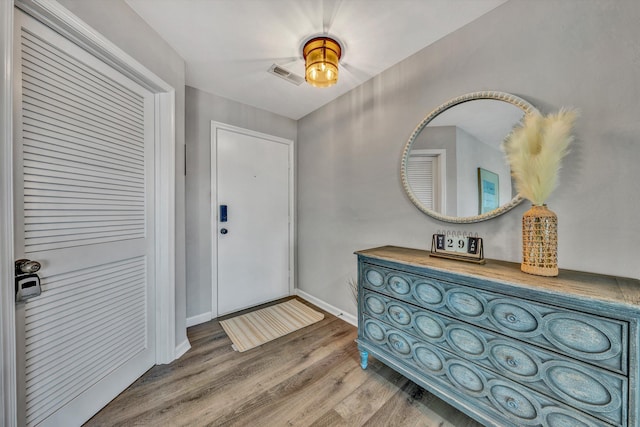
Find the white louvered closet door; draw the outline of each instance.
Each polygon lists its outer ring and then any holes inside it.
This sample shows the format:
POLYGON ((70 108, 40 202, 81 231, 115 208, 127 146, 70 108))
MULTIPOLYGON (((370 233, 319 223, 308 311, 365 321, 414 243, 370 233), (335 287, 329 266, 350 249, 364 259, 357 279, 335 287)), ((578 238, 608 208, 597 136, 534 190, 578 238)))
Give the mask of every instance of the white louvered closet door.
POLYGON ((84 422, 155 363, 155 315, 153 207, 154 182, 153 161, 154 104, 153 95, 80 48, 16 9, 15 40, 16 93, 15 100, 15 224, 16 256, 41 262, 42 295, 17 305, 19 375, 19 397, 25 425, 75 426, 84 422))
POLYGON ((415 196, 426 208, 431 209, 436 208, 435 200, 437 199, 436 192, 436 168, 435 157, 427 156, 409 156, 406 168, 407 180, 415 196))

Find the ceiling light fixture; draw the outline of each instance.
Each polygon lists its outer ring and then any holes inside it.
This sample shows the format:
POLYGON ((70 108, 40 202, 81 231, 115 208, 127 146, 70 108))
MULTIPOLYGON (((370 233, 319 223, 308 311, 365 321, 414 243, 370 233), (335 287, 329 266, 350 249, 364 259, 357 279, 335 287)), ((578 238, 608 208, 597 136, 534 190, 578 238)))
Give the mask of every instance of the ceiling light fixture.
POLYGON ((315 87, 328 87, 337 83, 338 79, 338 63, 341 57, 342 51, 339 43, 335 40, 328 37, 322 36, 313 38, 305 43, 303 49, 303 55, 305 62, 305 80, 311 85, 315 87))

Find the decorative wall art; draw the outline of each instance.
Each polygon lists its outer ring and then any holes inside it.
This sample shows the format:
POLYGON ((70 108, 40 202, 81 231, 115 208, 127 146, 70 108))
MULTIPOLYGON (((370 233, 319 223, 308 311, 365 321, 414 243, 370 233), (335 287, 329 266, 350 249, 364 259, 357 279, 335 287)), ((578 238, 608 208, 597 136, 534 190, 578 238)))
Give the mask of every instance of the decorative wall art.
POLYGON ((492 211, 500 206, 499 193, 499 176, 495 173, 482 168, 478 168, 478 183, 479 205, 478 215, 480 215, 492 211))

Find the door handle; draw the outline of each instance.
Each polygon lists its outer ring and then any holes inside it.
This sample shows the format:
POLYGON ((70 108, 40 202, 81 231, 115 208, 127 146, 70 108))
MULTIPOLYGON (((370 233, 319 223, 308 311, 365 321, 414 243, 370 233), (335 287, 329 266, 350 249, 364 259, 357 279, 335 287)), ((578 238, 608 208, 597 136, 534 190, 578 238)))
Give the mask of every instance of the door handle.
POLYGON ((41 295, 40 277, 36 274, 40 269, 41 265, 39 262, 26 259, 20 259, 15 261, 15 281, 16 301, 19 302, 34 297, 41 295))
POLYGON ((224 235, 228 233, 228 230, 226 228, 222 228, 220 231, 220 233, 224 235))

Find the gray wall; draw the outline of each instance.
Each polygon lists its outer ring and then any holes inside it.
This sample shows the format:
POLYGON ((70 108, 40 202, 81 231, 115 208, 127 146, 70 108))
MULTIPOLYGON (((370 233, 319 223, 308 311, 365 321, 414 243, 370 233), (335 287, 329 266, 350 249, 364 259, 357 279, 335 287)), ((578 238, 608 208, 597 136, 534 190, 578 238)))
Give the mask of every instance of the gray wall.
POLYGON ((211 273, 212 205, 210 173, 211 169, 211 120, 296 141, 297 137, 296 121, 288 118, 204 92, 191 87, 186 87, 186 96, 187 184, 186 188, 187 278, 187 318, 211 313, 211 294, 212 278, 211 273))
POLYGON ((456 181, 452 181, 457 184, 457 199, 456 203, 457 211, 457 216, 472 216, 478 214, 478 187, 477 168, 479 164, 479 157, 484 150, 485 144, 460 128, 456 128, 455 144, 456 146, 456 181))
POLYGON ((457 200, 458 216, 471 216, 479 214, 479 194, 478 171, 479 167, 497 174, 499 179, 499 205, 505 204, 512 199, 510 169, 502 151, 485 143, 474 136, 457 127, 456 138, 457 164, 458 202, 457 200))
POLYGON ((134 58, 174 88, 176 100, 175 136, 176 150, 176 185, 175 189, 176 207, 176 249, 176 277, 175 281, 176 293, 176 345, 182 344, 186 339, 185 247, 185 184, 184 173, 185 115, 185 67, 183 59, 122 0, 59 0, 60 3, 81 19, 134 58))
POLYGON ((640 181, 640 85, 638 80, 640 65, 640 3, 636 0, 512 0, 302 119, 298 122, 298 288, 352 314, 355 310, 346 281, 356 275, 355 250, 389 244, 428 249, 431 235, 438 229, 475 231, 485 238, 486 257, 520 262, 521 216, 528 207, 526 202, 503 216, 479 224, 461 225, 441 223, 420 213, 402 192, 399 170, 402 149, 411 132, 423 117, 443 102, 461 94, 483 90, 497 90, 513 93, 530 101, 544 113, 554 112, 563 106, 575 106, 581 110, 574 147, 562 166, 560 186, 547 202, 559 216, 559 265, 564 268, 632 277, 640 277, 636 240, 640 232, 640 199, 637 186, 640 181))

